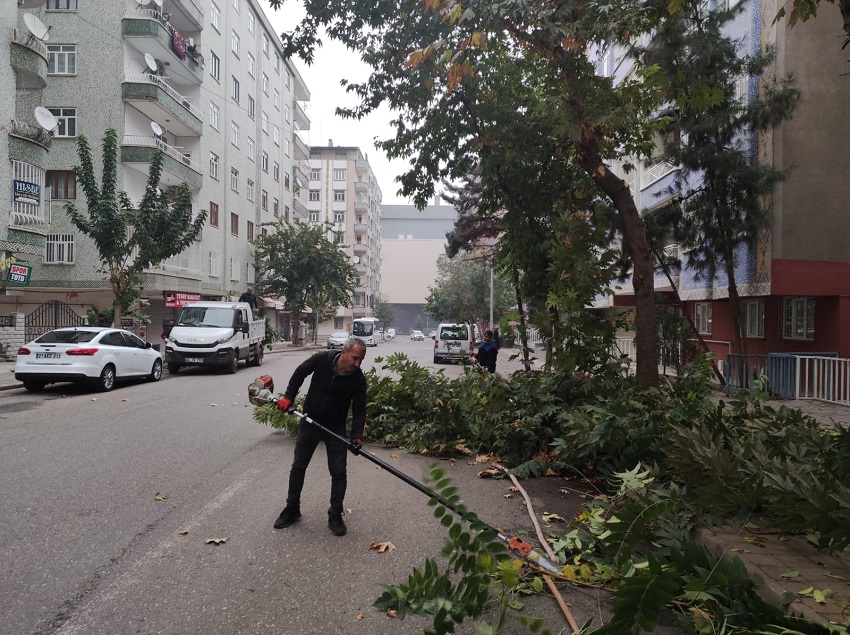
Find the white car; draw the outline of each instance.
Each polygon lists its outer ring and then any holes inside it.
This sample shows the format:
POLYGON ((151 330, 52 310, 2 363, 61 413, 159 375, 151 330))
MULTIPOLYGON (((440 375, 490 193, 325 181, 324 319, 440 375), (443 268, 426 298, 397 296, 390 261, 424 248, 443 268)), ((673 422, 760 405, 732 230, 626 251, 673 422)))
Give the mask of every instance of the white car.
POLYGON ((162 375, 162 360, 158 351, 135 335, 125 330, 92 326, 56 329, 19 348, 15 368, 15 378, 23 383, 25 389, 32 392, 40 391, 49 383, 65 382, 86 383, 104 392, 112 389, 117 381, 133 378, 146 378, 152 381, 159 381, 162 375))
POLYGON ((410 339, 414 341, 423 341, 425 338, 424 333, 420 330, 412 330, 410 334, 410 339))
POLYGON ((393 340, 396 335, 396 330, 393 328, 388 328, 386 331, 386 339, 389 340, 393 340))
POLYGON ((327 339, 327 348, 332 349, 337 348, 342 349, 345 344, 350 337, 349 333, 342 331, 334 332, 329 335, 327 339))

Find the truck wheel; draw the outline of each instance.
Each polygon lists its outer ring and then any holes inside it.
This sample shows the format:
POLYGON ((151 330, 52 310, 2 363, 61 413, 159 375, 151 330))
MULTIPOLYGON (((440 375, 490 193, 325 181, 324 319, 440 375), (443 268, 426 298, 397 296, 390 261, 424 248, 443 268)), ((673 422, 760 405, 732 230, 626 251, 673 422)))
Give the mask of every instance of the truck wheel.
POLYGON ((238 355, 238 351, 234 350, 232 360, 226 365, 225 369, 228 374, 236 374, 239 360, 238 355))
POLYGON ((170 363, 169 362, 168 367, 169 374, 178 374, 181 367, 181 365, 176 363, 170 363))
POLYGON ((259 343, 254 350, 252 358, 248 365, 258 367, 262 365, 264 352, 264 347, 259 343))

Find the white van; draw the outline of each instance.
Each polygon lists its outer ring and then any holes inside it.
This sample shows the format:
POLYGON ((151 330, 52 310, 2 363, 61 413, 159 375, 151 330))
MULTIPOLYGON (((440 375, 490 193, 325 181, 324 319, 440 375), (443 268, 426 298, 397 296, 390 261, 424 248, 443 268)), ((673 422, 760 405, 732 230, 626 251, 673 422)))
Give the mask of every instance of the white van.
POLYGON ((442 323, 438 326, 434 346, 434 364, 443 362, 456 360, 465 361, 471 357, 474 350, 474 340, 471 325, 458 323, 442 323))

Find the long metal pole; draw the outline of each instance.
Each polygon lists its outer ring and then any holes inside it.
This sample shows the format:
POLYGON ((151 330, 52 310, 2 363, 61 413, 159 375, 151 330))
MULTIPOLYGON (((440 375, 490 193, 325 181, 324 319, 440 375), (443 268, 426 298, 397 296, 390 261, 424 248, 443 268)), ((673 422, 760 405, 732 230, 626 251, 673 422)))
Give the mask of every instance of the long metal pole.
POLYGON ((494 269, 492 261, 490 264, 490 277, 489 316, 489 328, 492 330, 494 326, 493 322, 494 318, 494 269))

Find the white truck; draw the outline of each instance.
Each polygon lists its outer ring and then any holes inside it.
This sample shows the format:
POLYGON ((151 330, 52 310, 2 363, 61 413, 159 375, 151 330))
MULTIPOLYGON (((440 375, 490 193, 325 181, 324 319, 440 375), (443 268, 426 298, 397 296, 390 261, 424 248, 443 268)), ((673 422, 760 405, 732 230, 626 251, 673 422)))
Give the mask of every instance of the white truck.
POLYGON ((170 374, 176 374, 184 366, 211 366, 221 368, 232 374, 236 372, 239 360, 245 360, 250 366, 261 366, 263 358, 263 341, 265 337, 265 323, 263 319, 254 320, 250 304, 243 302, 225 302, 203 301, 184 305, 165 343, 165 356, 170 374))

